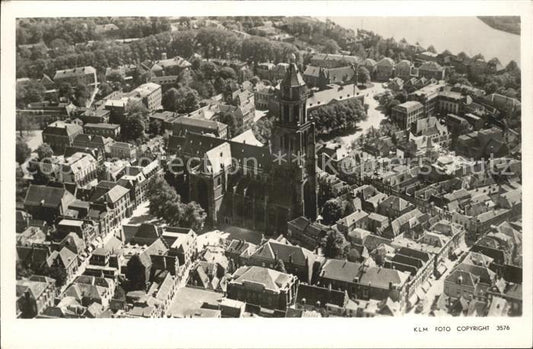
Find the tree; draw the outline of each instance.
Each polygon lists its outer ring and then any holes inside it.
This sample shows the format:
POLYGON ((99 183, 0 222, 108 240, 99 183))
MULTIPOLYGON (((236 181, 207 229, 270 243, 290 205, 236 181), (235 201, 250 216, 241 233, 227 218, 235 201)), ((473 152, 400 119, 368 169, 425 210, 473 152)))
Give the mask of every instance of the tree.
POLYGON ((56 280, 56 285, 57 287, 61 287, 66 284, 65 283, 67 279, 67 274, 65 269, 59 266, 53 266, 48 269, 47 275, 56 280))
POLYGON ((90 97, 90 93, 86 85, 85 84, 80 82, 81 83, 78 83, 74 89, 74 95, 76 103, 76 105, 82 107, 86 106, 87 102, 87 101, 90 97))
POLYGON ((427 51, 433 53, 437 53, 437 52, 433 45, 430 45, 427 49, 427 51))
POLYGON ((179 222, 180 226, 187 227, 198 231, 202 229, 206 219, 207 215, 204 209, 196 202, 192 201, 184 205, 182 211, 182 215, 179 222))
POLYGON ((327 234, 325 240, 325 244, 323 250, 325 258, 342 258, 343 252, 343 248, 345 240, 343 236, 338 232, 331 229, 327 234))
POLYGON ((24 201, 26 192, 29 184, 27 180, 24 177, 24 173, 19 164, 16 168, 16 202, 22 202, 24 201))
POLYGON ((99 90, 98 94, 100 95, 98 96, 104 97, 112 93, 113 91, 113 87, 109 84, 105 82, 101 82, 98 88, 99 90))
POLYGON ((55 177, 53 173, 51 173, 48 171, 43 171, 43 167, 39 164, 29 165, 29 170, 32 175, 33 178, 32 183, 38 185, 47 185, 50 183, 55 181, 55 177))
POLYGON ((361 84, 365 84, 371 81, 371 78, 370 73, 367 68, 363 67, 365 66, 360 66, 357 73, 358 81, 361 84))
POLYGON ((19 164, 23 164, 26 160, 31 154, 31 150, 25 142, 21 140, 17 140, 16 145, 16 160, 19 164))
POLYGON ((16 88, 16 103, 19 108, 24 108, 27 104, 36 102, 40 102, 44 100, 45 88, 40 81, 35 80, 31 80, 24 83, 17 83, 16 88))
POLYGON ((22 136, 23 131, 28 131, 33 130, 38 128, 38 126, 34 121, 33 117, 29 115, 25 115, 19 114, 17 112, 16 119, 16 130, 19 131, 20 136, 22 136))
POLYGON ((203 208, 197 202, 190 202, 186 204, 182 203, 180 197, 162 176, 157 176, 148 185, 147 195, 150 202, 149 209, 151 214, 166 221, 170 225, 176 225, 184 227, 188 227, 197 230, 201 230, 205 222, 206 214, 203 208))
POLYGON ((154 119, 150 121, 149 126, 149 131, 151 134, 158 135, 162 134, 163 130, 163 126, 161 120, 154 119))
POLYGON ((349 248, 346 255, 347 260, 351 262, 359 262, 361 259, 361 255, 359 251, 355 248, 349 248))
POLYGON ((262 118, 252 125, 252 130, 255 136, 259 141, 263 143, 267 143, 270 139, 272 134, 272 131, 274 124, 275 117, 271 115, 267 114, 266 116, 262 118))
POLYGON ((237 79, 237 75, 234 69, 230 67, 223 67, 219 70, 218 74, 219 76, 220 77, 224 79, 231 79, 235 80, 237 79))
POLYGON ((70 99, 71 97, 74 93, 74 89, 71 84, 67 82, 62 82, 64 83, 59 84, 58 89, 58 96, 60 97, 64 97, 70 99))
POLYGON ((399 100, 395 99, 393 99, 389 102, 388 102, 385 108, 385 115, 390 116, 391 116, 392 110, 394 107, 400 104, 401 104, 399 100))
POLYGON ((335 198, 325 201, 325 203, 322 209, 322 215, 324 224, 329 225, 334 224, 338 219, 342 218, 343 210, 342 204, 339 199, 335 198))
POLYGON ((511 60, 507 65, 505 69, 505 71, 513 73, 517 72, 520 73, 520 68, 519 68, 517 63, 513 60, 511 60))
POLYGON ((46 143, 42 143, 36 150, 39 160, 42 160, 46 158, 51 158, 53 155, 53 151, 50 145, 46 143))
POLYGON ((335 54, 339 52, 340 48, 338 44, 335 40, 331 39, 329 39, 324 42, 324 53, 335 54))
POLYGON ((121 124, 121 136, 124 141, 135 141, 140 139, 144 137, 145 125, 144 120, 137 114, 126 116, 121 124))
POLYGON ((366 120, 367 116, 366 112, 358 99, 350 99, 350 100, 340 101, 334 101, 329 104, 313 110, 309 113, 309 118, 315 121, 316 129, 318 134, 328 135, 345 134, 352 131, 356 128, 357 122, 366 120))
POLYGON ((197 91, 189 87, 182 87, 178 89, 172 88, 165 92, 162 99, 162 104, 165 110, 174 111, 180 113, 189 113, 199 108, 199 97, 197 91))
POLYGON ((237 127, 238 120, 236 114, 237 113, 227 112, 222 112, 219 117, 218 121, 228 125, 229 135, 230 138, 236 136, 239 132, 238 128, 237 127))
POLYGON ((125 275, 129 282, 130 289, 135 290, 145 290, 146 286, 147 278, 147 274, 146 266, 142 263, 140 254, 134 254, 130 259, 127 264, 126 274, 125 275))
POLYGON ((107 81, 121 84, 124 82, 124 78, 123 77, 120 73, 116 71, 113 71, 107 75, 106 78, 107 81))

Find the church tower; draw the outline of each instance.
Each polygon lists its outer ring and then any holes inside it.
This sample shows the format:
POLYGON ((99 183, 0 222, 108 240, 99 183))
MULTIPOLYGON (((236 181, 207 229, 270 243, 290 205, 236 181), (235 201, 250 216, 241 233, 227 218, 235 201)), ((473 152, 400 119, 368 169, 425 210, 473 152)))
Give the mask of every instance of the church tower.
POLYGON ((317 190, 316 167, 315 138, 315 124, 308 119, 306 106, 308 93, 306 85, 295 63, 295 58, 293 54, 288 70, 280 85, 279 100, 279 112, 272 132, 271 153, 273 157, 272 174, 273 186, 271 196, 278 208, 286 211, 283 218, 289 220, 302 215, 315 220, 317 216, 317 190))

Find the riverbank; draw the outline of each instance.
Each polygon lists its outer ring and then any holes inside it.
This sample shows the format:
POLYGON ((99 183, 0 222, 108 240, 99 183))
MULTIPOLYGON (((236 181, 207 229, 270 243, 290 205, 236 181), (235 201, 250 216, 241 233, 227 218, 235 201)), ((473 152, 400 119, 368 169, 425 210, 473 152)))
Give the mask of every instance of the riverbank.
POLYGON ((521 31, 520 24, 520 17, 516 16, 478 16, 479 19, 492 28, 498 30, 511 34, 520 35, 521 31))
POLYGON ((384 38, 394 38, 397 42, 403 39, 412 44, 417 43, 424 47, 432 46, 439 52, 447 50, 454 54, 465 53, 470 57, 481 53, 487 61, 495 57, 499 59, 502 65, 506 66, 513 59, 520 67, 520 36, 495 29, 488 25, 477 17, 473 16, 465 16, 443 17, 420 16, 418 17, 330 17, 334 22, 346 28, 355 30, 360 29, 370 30, 384 38), (442 35, 443 31, 447 35, 442 35))

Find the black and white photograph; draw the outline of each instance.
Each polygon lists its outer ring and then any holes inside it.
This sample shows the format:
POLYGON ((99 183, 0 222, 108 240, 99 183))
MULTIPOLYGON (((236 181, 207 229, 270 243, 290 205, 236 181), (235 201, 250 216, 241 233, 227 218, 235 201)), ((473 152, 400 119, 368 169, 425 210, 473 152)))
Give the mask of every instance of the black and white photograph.
MULTIPOLYGON (((166 15, 108 13, 104 15, 18 16, 12 19, 10 57, 14 61, 8 85, 15 106, 6 114, 2 97, 2 158, 8 142, 15 155, 2 162, 2 183, 9 176, 10 192, 2 191, 2 255, 9 254, 10 265, 2 264, 2 292, 10 287, 12 317, 19 324, 38 322, 52 329, 57 318, 75 326, 77 319, 113 327, 113 322, 154 319, 178 325, 201 317, 238 325, 268 317, 288 328, 300 321, 359 321, 371 326, 372 321, 414 322, 405 337, 421 332, 482 337, 484 331, 503 336, 513 329, 510 321, 531 317, 531 211, 523 211, 522 170, 531 172, 531 144, 522 146, 523 120, 531 117, 530 94, 522 116, 522 101, 531 82, 531 52, 524 56, 523 37, 531 43, 531 25, 524 15, 363 16, 352 10, 343 13, 289 14, 181 15, 177 1, 166 15), (442 329, 424 323, 438 319, 442 329), (6 214, 14 225, 6 228, 6 214)), ((88 329, 82 334, 98 336, 88 329)))

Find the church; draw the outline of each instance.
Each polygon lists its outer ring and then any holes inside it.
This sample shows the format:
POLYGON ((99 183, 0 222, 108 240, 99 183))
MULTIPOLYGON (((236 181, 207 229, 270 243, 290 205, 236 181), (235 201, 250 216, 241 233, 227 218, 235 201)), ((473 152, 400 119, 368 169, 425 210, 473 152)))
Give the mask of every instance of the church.
POLYGON ((305 216, 313 220, 317 217, 317 188, 315 137, 315 123, 308 119, 306 104, 308 93, 306 84, 292 58, 281 84, 278 97, 279 111, 275 121, 270 142, 266 147, 248 143, 242 140, 217 138, 211 135, 189 132, 182 136, 172 136, 169 140, 169 151, 175 153, 185 165, 183 173, 178 180, 180 188, 187 188, 182 194, 185 200, 198 202, 207 213, 207 224, 215 226, 219 224, 228 224, 251 229, 271 235, 287 232, 287 222, 299 216, 305 216))

